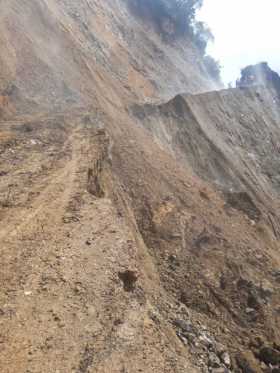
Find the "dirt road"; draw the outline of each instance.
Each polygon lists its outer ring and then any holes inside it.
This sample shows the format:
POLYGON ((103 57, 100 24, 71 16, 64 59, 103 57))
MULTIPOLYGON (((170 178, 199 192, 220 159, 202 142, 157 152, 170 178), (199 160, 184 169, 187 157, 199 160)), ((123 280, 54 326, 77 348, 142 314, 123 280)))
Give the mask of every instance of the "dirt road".
POLYGON ((172 351, 167 349, 168 336, 162 334, 148 316, 152 309, 140 286, 133 293, 126 290, 122 274, 129 270, 140 272, 136 259, 137 253, 135 241, 125 220, 112 204, 106 193, 99 199, 90 192, 89 169, 93 171, 102 146, 107 142, 105 132, 92 124, 84 124, 84 117, 76 118, 70 123, 63 117, 46 119, 41 122, 7 123, 5 131, 10 135, 10 142, 2 143, 1 166, 4 171, 1 181, 1 190, 7 190, 7 183, 12 184, 9 196, 2 194, 0 239, 1 243, 0 348, 1 373, 27 372, 39 373, 62 372, 100 372, 143 371, 171 371, 175 366, 188 367, 185 356, 174 360, 180 345, 176 340, 172 351), (8 154, 14 156, 14 160, 8 164, 4 162, 8 154), (161 350, 164 354, 152 353, 161 350), (149 339, 149 346, 144 342, 149 339))

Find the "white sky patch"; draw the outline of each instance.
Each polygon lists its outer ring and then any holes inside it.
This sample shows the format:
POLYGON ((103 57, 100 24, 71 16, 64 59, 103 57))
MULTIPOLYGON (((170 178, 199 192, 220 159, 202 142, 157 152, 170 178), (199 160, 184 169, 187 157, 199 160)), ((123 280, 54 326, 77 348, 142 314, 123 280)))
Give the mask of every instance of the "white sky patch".
POLYGON ((207 52, 215 58, 219 60, 222 66, 222 77, 225 83, 234 82, 240 74, 240 69, 250 64, 267 61, 272 69, 280 72, 280 47, 279 43, 280 31, 280 0, 204 0, 204 4, 197 18, 208 24, 214 34, 215 40, 214 44, 209 45, 207 52))

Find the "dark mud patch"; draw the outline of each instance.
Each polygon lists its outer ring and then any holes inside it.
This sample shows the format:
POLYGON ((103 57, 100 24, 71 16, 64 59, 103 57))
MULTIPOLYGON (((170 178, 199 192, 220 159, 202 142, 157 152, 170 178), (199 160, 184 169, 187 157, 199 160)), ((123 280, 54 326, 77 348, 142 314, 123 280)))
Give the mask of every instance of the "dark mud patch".
POLYGON ((135 285, 138 279, 138 275, 136 271, 128 270, 126 270, 126 271, 118 273, 119 278, 122 282, 123 284, 124 290, 128 292, 132 292, 135 288, 135 285))

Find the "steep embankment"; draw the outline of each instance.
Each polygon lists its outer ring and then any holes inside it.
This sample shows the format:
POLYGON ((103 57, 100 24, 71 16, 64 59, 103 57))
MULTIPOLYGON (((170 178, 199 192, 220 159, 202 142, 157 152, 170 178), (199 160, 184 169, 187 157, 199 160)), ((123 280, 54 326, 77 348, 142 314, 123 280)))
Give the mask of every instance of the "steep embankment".
POLYGON ((70 0, 11 1, 0 3, 0 59, 2 66, 0 74, 2 113, 0 133, 0 215, 1 222, 0 369, 3 373, 25 372, 39 373, 60 372, 117 372, 258 372, 279 369, 279 269, 280 265, 277 220, 278 183, 277 178, 279 124, 276 105, 260 91, 234 90, 199 95, 177 96, 165 104, 144 104, 148 102, 165 102, 180 92, 197 93, 211 88, 192 45, 182 40, 168 44, 147 24, 131 12, 124 1, 70 0))
POLYGON ((234 89, 195 95, 177 96, 169 102, 158 106, 154 105, 134 106, 131 111, 141 123, 152 132, 155 138, 181 162, 191 167, 194 172, 204 179, 214 182, 217 187, 227 193, 236 194, 245 191, 249 193, 251 197, 261 204, 266 205, 270 213, 278 209, 277 201, 279 197, 279 166, 280 134, 279 121, 280 115, 279 104, 272 92, 268 91, 263 87, 254 87, 252 88, 234 89))
POLYGON ((52 0, 24 1, 13 0, 8 3, 2 3, 1 20, 1 44, 0 59, 1 63, 0 82, 0 92, 6 99, 3 105, 13 111, 13 105, 20 106, 21 111, 49 110, 50 105, 56 112, 70 106, 91 106, 103 99, 109 100, 115 105, 122 106, 124 101, 139 99, 143 100, 159 97, 169 97, 183 91, 196 92, 209 89, 212 85, 207 78, 198 54, 190 42, 182 41, 167 45, 156 32, 129 11, 125 1, 109 1, 105 3, 98 0, 92 1, 83 0, 78 2, 67 0, 57 2, 52 0), (21 100, 13 99, 16 91, 21 100))

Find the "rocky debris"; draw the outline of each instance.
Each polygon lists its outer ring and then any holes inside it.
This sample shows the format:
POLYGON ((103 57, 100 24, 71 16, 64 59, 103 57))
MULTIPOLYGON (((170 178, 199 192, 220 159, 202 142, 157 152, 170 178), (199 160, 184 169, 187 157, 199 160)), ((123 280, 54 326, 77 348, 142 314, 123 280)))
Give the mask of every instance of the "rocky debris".
POLYGON ((209 234, 205 228, 198 236, 194 241, 194 245, 196 249, 201 249, 205 246, 212 244, 212 245, 218 242, 216 237, 209 234))
POLYGON ((226 365, 225 366, 229 368, 231 365, 231 360, 230 356, 228 352, 224 352, 220 357, 222 362, 226 365))
POLYGON ((202 332, 199 337, 199 340, 202 344, 203 345, 210 350, 215 349, 215 343, 213 339, 210 335, 205 332, 202 332))
POLYGON ((253 308, 247 307, 245 310, 246 314, 250 315, 248 314, 254 314, 255 313, 255 309, 253 308))
POLYGON ((213 368, 211 371, 211 373, 229 373, 229 370, 223 367, 218 367, 220 368, 213 368))
POLYGON ((173 323, 174 325, 180 329, 181 329, 182 332, 188 334, 195 334, 195 330, 191 322, 179 319, 175 319, 173 323))
POLYGON ((239 353, 235 356, 235 360, 238 366, 242 372, 247 373, 258 373, 263 371, 268 372, 276 372, 280 367, 280 351, 276 348, 264 345, 262 344, 264 343, 259 337, 253 342, 251 343, 252 351, 243 351, 239 353))
MULTIPOLYGON (((139 22, 134 29, 134 18, 127 19, 127 12, 119 0, 75 2, 71 0, 26 2, 15 0, 11 9, 6 1, 0 41, 13 40, 13 45, 6 50, 15 50, 14 57, 6 59, 11 71, 17 71, 18 59, 21 65, 18 78, 20 89, 44 104, 33 120, 32 131, 27 127, 12 140, 6 140, 7 150, 0 146, 1 169, 9 171, 9 177, 1 177, 2 188, 15 178, 19 185, 15 189, 23 193, 22 205, 11 211, 1 211, 3 264, 1 299, 18 311, 16 317, 0 316, 8 344, 0 351, 1 371, 73 371, 78 372, 120 370, 131 371, 176 373, 193 371, 192 365, 196 365, 204 372, 225 373, 231 371, 258 372, 262 362, 246 355, 236 369, 235 352, 243 349, 252 334, 258 333, 271 342, 277 333, 275 307, 276 277, 271 275, 277 255, 271 243, 269 228, 255 218, 254 208, 246 195, 235 195, 234 203, 241 202, 243 210, 229 208, 230 214, 225 214, 223 195, 216 189, 240 191, 247 188, 262 210, 271 207, 259 198, 273 197, 280 186, 261 174, 265 158, 271 165, 271 179, 279 173, 279 129, 269 102, 262 103, 254 90, 231 90, 180 98, 153 108, 154 120, 145 125, 143 117, 132 116, 129 107, 134 102, 161 102, 184 89, 197 92, 204 90, 195 64, 183 62, 191 53, 180 44, 166 48, 155 35, 149 35, 139 22), (62 76, 68 88, 83 87, 81 94, 90 105, 86 110, 78 108, 80 120, 69 104, 65 121, 56 116, 56 108, 48 98, 53 91, 59 97, 60 87, 44 86, 62 76), (39 351, 41 342, 51 335, 54 350, 34 355, 34 366, 26 366, 24 351, 28 348, 39 351), (103 128, 96 133, 97 117, 87 111, 101 111, 107 133, 114 141, 113 148, 109 146, 103 128), (157 209, 168 195, 173 198, 164 207, 156 224, 152 224, 157 209), (189 313, 180 313, 181 293, 184 304, 190 307, 189 313), (125 243, 128 237, 135 239, 135 250, 125 243), (30 137, 38 143, 30 153, 30 137), (46 317, 46 306, 54 307, 54 312, 46 317), (165 324, 173 319, 174 334, 165 324), (55 53, 56 45, 49 41, 53 38, 58 41, 59 53, 55 53), (65 3, 74 8, 70 19, 65 3), (130 89, 123 89, 122 73, 130 89), (264 312, 255 322, 253 314, 259 314, 264 306, 264 312), (24 289, 33 291, 33 296, 24 296, 24 289), (142 288, 136 268, 141 268, 142 288), (250 279, 237 285, 240 276, 250 279), (44 5, 35 15, 36 3, 44 5), (53 125, 43 116, 55 117, 53 125), (147 320, 147 306, 154 311, 147 320), (86 241, 93 233, 92 248, 86 241), (122 38, 114 30, 123 27, 122 38), (264 277, 272 283, 259 285, 264 277), (5 35, 5 22, 9 22, 9 32, 5 35), (263 224, 267 237, 258 229, 263 224), (153 130, 155 139, 143 126, 153 130), (251 221, 242 212, 253 215, 251 221), (83 21, 83 34, 78 32, 83 21), (263 257, 253 255, 264 252, 263 257), (28 182, 21 181, 28 175, 28 182), (165 58, 156 58, 159 53, 165 58)), ((278 372, 279 366, 263 363, 261 368, 278 372)), ((12 124, 7 124, 8 131, 18 124, 21 112, 12 124)), ((275 201, 275 227, 279 210, 275 201)), ((19 121, 28 123, 32 113, 19 121)), ((266 342, 252 350, 257 354, 266 342)))
POLYGON ((220 368, 221 364, 221 362, 218 356, 213 352, 209 352, 208 357, 208 366, 211 368, 220 368))
POLYGON ((279 269, 272 271, 272 276, 276 277, 277 279, 279 277, 280 279, 280 269, 279 269))
POLYGON ((188 345, 193 356, 195 355, 198 366, 204 370, 208 372, 223 373, 228 372, 232 365, 231 359, 226 347, 222 344, 216 341, 214 337, 210 335, 206 328, 200 325, 196 325, 189 320, 178 319, 174 319, 173 324, 176 328, 176 333, 179 338, 183 343, 184 345, 188 345))
POLYGON ((272 272, 272 276, 276 279, 276 281, 280 283, 280 268, 279 270, 275 270, 272 272))
POLYGON ((264 294, 262 295, 265 297, 271 297, 273 295, 274 291, 274 289, 272 283, 267 279, 262 279, 262 280, 259 287, 260 288, 260 292, 264 294))
POLYGON ((220 356, 226 353, 227 349, 225 345, 224 347, 224 345, 220 343, 216 343, 215 346, 215 350, 218 356, 220 356))
POLYGON ((236 283, 236 290, 239 295, 239 303, 243 310, 243 311, 251 322, 255 321, 258 319, 262 318, 266 308, 271 302, 274 291, 274 287, 271 282, 264 279, 262 279, 258 282, 251 278, 247 277, 240 276, 236 283))

